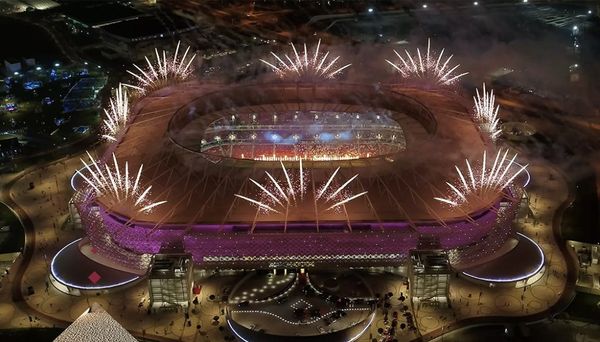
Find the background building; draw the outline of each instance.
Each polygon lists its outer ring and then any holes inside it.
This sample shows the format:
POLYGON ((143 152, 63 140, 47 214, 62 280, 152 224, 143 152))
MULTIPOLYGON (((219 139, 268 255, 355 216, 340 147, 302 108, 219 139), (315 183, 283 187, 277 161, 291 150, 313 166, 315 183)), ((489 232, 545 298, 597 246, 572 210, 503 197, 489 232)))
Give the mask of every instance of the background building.
POLYGON ((197 25, 189 20, 171 13, 159 11, 143 12, 135 8, 118 3, 85 3, 83 4, 70 4, 61 9, 61 15, 66 21, 72 32, 92 36, 99 39, 103 55, 108 58, 124 58, 136 60, 152 52, 156 46, 171 45, 172 38, 186 32, 197 30, 197 25))

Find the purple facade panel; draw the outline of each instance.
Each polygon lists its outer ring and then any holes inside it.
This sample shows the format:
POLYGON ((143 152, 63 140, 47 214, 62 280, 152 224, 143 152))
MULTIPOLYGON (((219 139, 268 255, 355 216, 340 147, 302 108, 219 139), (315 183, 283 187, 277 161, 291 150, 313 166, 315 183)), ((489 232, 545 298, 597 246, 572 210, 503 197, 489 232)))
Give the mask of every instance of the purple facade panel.
POLYGON ((417 249, 421 238, 433 238, 438 248, 449 251, 452 264, 468 264, 498 250, 515 233, 511 226, 519 202, 504 201, 472 218, 448 222, 443 226, 433 222, 416 223, 416 229, 409 226, 408 222, 388 222, 356 223, 356 228, 351 231, 341 223, 319 223, 319 233, 313 223, 287 223, 287 232, 282 231, 282 223, 258 223, 251 234, 249 224, 204 225, 198 223, 192 226, 174 225, 163 225, 156 229, 154 225, 127 221, 96 206, 93 196, 80 195, 78 207, 89 238, 103 254, 108 254, 110 258, 131 266, 141 264, 141 254, 155 254, 165 250, 190 253, 197 264, 232 266, 248 263, 265 265, 274 260, 328 262, 344 259, 357 263, 380 262, 385 263, 398 262, 407 256, 411 250, 417 249))
POLYGON ((90 191, 84 191, 75 193, 74 200, 87 236, 91 243, 96 248, 96 252, 109 259, 113 262, 122 266, 136 270, 145 270, 149 264, 149 256, 141 253, 133 252, 122 247, 116 243, 111 232, 106 229, 108 225, 104 221, 100 213, 100 208, 95 203, 90 191))
POLYGON ((152 226, 148 226, 132 224, 125 226, 122 220, 103 212, 103 218, 106 228, 106 230, 110 232, 113 239, 116 242, 122 247, 138 253, 142 253, 155 254, 160 252, 163 248, 172 250, 181 249, 181 243, 183 239, 185 230, 179 229, 165 229, 163 228, 157 229, 152 226))
POLYGON ((417 240, 416 234, 399 234, 392 232, 325 233, 301 233, 252 234, 202 235, 187 236, 184 240, 184 249, 191 254, 197 263, 202 263, 206 257, 231 257, 237 259, 260 257, 267 257, 280 258, 286 256, 302 256, 306 257, 317 256, 342 256, 376 254, 399 254, 404 255, 411 247, 416 246, 417 240))

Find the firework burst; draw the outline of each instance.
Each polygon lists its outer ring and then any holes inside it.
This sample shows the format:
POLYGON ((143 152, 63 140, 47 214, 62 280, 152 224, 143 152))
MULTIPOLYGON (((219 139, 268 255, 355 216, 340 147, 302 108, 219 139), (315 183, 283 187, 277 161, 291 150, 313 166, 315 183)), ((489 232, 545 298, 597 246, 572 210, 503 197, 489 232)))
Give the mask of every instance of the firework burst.
POLYGON ((321 39, 319 40, 312 55, 308 49, 306 43, 304 43, 303 53, 299 54, 295 45, 290 42, 293 52, 293 58, 286 53, 283 58, 272 52, 270 54, 276 59, 270 62, 260 58, 260 61, 269 66, 276 74, 282 78, 298 78, 307 79, 322 78, 329 79, 333 78, 351 65, 350 63, 340 67, 336 64, 340 58, 339 56, 328 58, 331 52, 320 52, 321 39))
POLYGON ((487 93, 484 82, 481 97, 478 89, 476 89, 476 96, 473 97, 475 105, 475 120, 479 123, 481 130, 489 135, 494 141, 503 131, 498 127, 499 123, 498 112, 500 107, 498 104, 495 108, 495 96, 492 89, 487 93))
POLYGON ((172 56, 168 56, 164 49, 161 55, 157 49, 155 49, 155 63, 154 65, 146 55, 145 59, 147 63, 147 69, 143 69, 134 63, 133 65, 138 72, 125 71, 134 77, 137 83, 136 85, 128 84, 124 85, 135 89, 142 94, 146 94, 164 87, 171 84, 181 82, 187 80, 194 71, 192 63, 197 54, 193 54, 188 60, 188 54, 190 49, 189 45, 181 57, 179 57, 180 42, 178 42, 175 52, 172 56))
POLYGON ((499 150, 496 155, 491 168, 490 165, 491 159, 487 160, 487 153, 484 151, 480 169, 466 160, 466 169, 461 170, 458 166, 455 166, 459 179, 454 184, 446 182, 451 191, 451 195, 447 197, 435 197, 436 200, 454 206, 459 206, 466 203, 475 198, 486 198, 497 195, 505 188, 520 174, 525 170, 528 165, 521 166, 515 162, 517 154, 508 159, 508 150, 505 151, 499 150))
POLYGON ((459 78, 468 74, 468 72, 454 75, 454 71, 461 65, 456 65, 452 67, 449 64, 453 56, 452 54, 443 62, 444 48, 435 59, 434 53, 431 50, 430 45, 430 39, 428 39, 427 50, 424 59, 419 48, 417 48, 417 55, 412 55, 405 49, 406 58, 395 50, 394 51, 400 61, 398 64, 386 59, 386 62, 390 64, 393 68, 399 72, 404 79, 419 81, 424 81, 431 82, 436 85, 444 85, 446 86, 454 84, 459 78))
POLYGON ((116 141, 118 136, 125 128, 129 118, 129 114, 128 99, 126 89, 119 83, 119 87, 115 89, 115 93, 113 97, 110 98, 110 104, 109 108, 104 110, 106 117, 103 121, 102 131, 103 131, 102 137, 108 141, 116 141))
POLYGON ((140 166, 136 173, 130 172, 128 162, 126 161, 122 170, 114 154, 112 156, 113 163, 112 167, 106 163, 98 163, 88 152, 87 154, 90 160, 87 164, 82 158, 81 161, 85 167, 77 172, 95 192, 96 196, 101 197, 107 197, 112 199, 113 203, 131 202, 138 212, 147 213, 158 206, 167 202, 165 201, 152 201, 148 199, 152 186, 144 187, 140 186, 140 181, 142 173, 143 165, 140 166), (85 169, 87 175, 83 174, 85 169))
MULTIPOLYGON (((267 182, 261 183, 251 178, 250 180, 260 191, 257 198, 251 198, 239 194, 235 194, 236 197, 244 200, 256 206, 264 212, 281 213, 281 209, 285 210, 290 207, 297 205, 306 199, 307 195, 307 191, 306 187, 309 182, 310 177, 310 173, 303 169, 302 160, 299 160, 298 175, 291 174, 290 170, 285 168, 284 164, 280 161, 283 176, 278 179, 273 176, 266 170, 267 182)), ((323 210, 337 210, 345 204, 366 194, 367 190, 357 194, 353 194, 347 189, 354 179, 358 178, 358 173, 346 181, 341 185, 337 186, 336 177, 340 169, 339 166, 323 185, 319 187, 314 196, 315 203, 328 206, 323 210)))

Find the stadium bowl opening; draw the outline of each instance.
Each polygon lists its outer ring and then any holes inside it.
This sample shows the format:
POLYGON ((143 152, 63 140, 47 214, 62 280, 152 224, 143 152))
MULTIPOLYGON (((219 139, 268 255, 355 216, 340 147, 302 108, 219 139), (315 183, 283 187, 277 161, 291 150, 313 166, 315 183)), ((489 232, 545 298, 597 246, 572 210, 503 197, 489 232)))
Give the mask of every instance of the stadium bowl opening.
POLYGON ((328 161, 367 158, 388 155, 402 152, 406 147, 403 128, 386 113, 308 110, 303 112, 299 110, 279 112, 273 108, 272 113, 262 112, 240 115, 234 110, 229 117, 224 115, 209 124, 202 136, 199 146, 200 152, 214 156, 263 161, 281 160, 286 161, 296 161, 300 159, 312 161, 328 161))
MULTIPOLYGON (((228 162, 240 165, 255 165, 261 162, 283 161, 288 162, 302 160, 310 162, 313 167, 322 162, 368 159, 393 159, 421 137, 435 131, 436 123, 426 107, 410 97, 394 93, 385 93, 367 86, 345 85, 314 87, 305 87, 295 84, 268 84, 255 86, 243 86, 202 96, 176 112, 169 124, 169 137, 176 145, 216 163, 228 162)), ((265 167, 270 163, 262 163, 265 167)))

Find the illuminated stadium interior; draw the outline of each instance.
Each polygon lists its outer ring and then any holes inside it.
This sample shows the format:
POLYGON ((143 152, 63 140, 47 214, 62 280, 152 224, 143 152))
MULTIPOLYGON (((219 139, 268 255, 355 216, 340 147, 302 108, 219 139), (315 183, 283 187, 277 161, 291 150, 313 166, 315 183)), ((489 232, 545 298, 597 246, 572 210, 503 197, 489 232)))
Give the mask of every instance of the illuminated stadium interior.
POLYGON ((333 160, 339 165, 345 161, 356 161, 355 166, 379 159, 396 159, 410 150, 410 145, 435 132, 437 123, 429 109, 410 95, 377 91, 361 85, 345 85, 310 87, 279 83, 275 84, 263 84, 257 87, 242 86, 214 92, 192 100, 173 115, 168 124, 167 131, 170 141, 178 147, 187 164, 195 163, 195 156, 216 163, 249 167, 260 164, 264 167, 277 166, 279 161, 290 162, 304 160, 313 166, 330 167, 333 160), (266 163, 276 161, 277 165, 266 163))
POLYGON ((317 161, 359 159, 391 154, 404 151, 406 144, 402 127, 384 112, 346 112, 309 110, 311 111, 262 112, 243 114, 233 113, 225 115, 209 124, 204 133, 200 142, 203 153, 240 159, 265 160, 313 160, 317 161))

